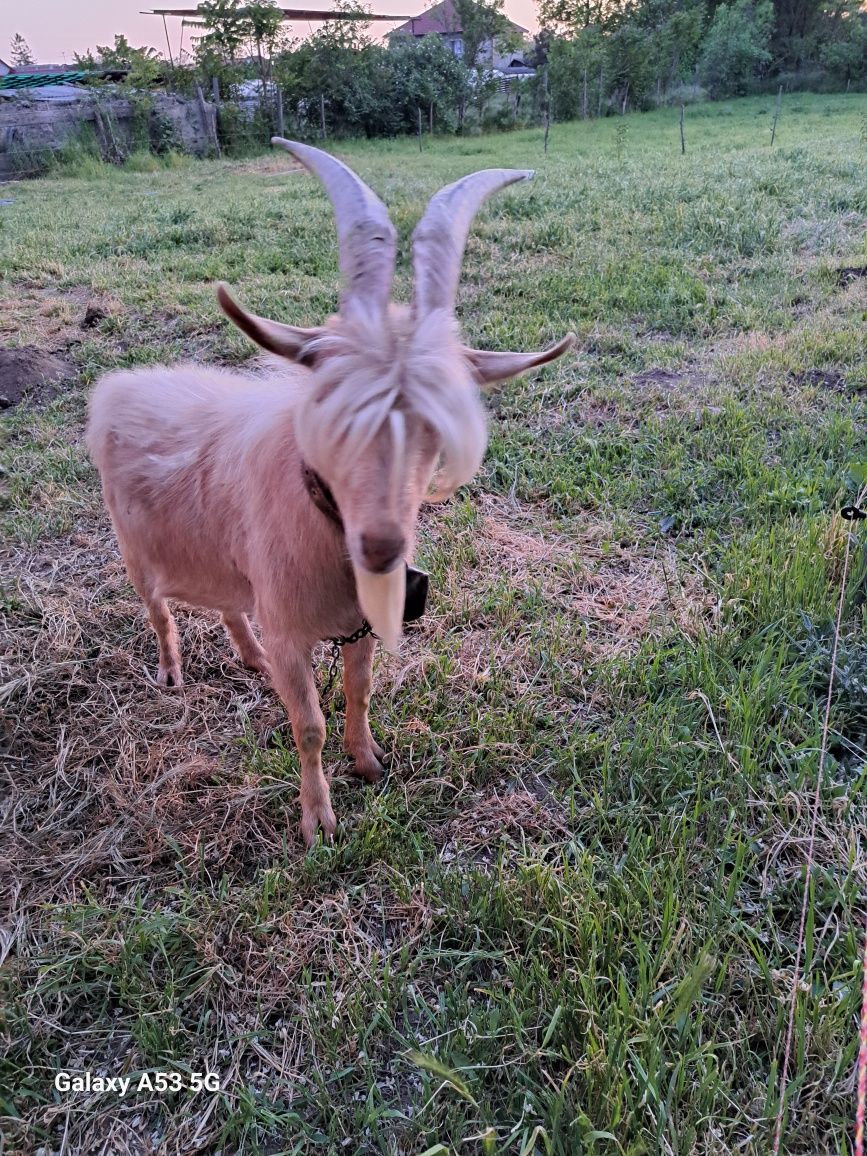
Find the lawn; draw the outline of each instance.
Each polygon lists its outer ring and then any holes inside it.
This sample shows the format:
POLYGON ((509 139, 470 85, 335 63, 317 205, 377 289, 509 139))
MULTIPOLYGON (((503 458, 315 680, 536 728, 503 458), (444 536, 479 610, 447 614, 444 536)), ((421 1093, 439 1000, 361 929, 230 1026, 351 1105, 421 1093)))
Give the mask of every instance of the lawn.
MULTIPOLYGON (((836 606, 848 528, 837 511, 856 497, 867 450, 867 97, 786 95, 772 148, 773 97, 687 108, 682 157, 675 110, 552 127, 547 157, 540 130, 478 138, 333 145, 388 204, 402 241, 396 293, 409 294, 408 237, 429 195, 475 167, 535 167, 536 181, 504 192, 479 214, 468 246, 458 310, 470 343, 529 350, 575 330, 575 352, 491 395, 491 443, 481 475, 446 506, 424 512, 418 559, 433 579, 430 611, 397 658, 377 658, 372 724, 392 763, 382 787, 364 787, 346 772, 335 714, 326 749, 340 827, 334 844, 305 853, 298 830, 298 765, 279 702, 261 678, 239 667, 214 615, 180 609, 187 684, 178 692, 155 686, 156 644, 123 570, 81 437, 89 387, 106 368, 184 359, 240 365, 256 351, 218 313, 212 283, 227 279, 251 309, 294 323, 315 324, 336 306, 336 243, 330 207, 319 185, 285 157, 78 170, 4 188, 0 217, 0 342, 49 350, 62 358, 63 381, 3 413, 3 845, 0 1125, 6 1152, 510 1154, 768 1153, 776 1116, 836 606), (217 1072, 220 1091, 60 1093, 52 1085, 57 1071, 110 1074, 217 1072)), ((856 526, 817 826, 782 1151, 842 1154, 852 1133, 867 835, 867 551, 856 526)))

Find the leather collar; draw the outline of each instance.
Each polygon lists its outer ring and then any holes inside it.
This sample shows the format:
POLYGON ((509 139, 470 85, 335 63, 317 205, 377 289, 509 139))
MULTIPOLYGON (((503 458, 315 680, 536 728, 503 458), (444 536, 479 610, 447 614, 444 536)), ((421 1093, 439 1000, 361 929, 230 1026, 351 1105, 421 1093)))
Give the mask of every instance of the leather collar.
POLYGON ((312 502, 342 533, 344 529, 342 518, 332 492, 325 481, 310 467, 302 461, 302 476, 305 487, 312 502))

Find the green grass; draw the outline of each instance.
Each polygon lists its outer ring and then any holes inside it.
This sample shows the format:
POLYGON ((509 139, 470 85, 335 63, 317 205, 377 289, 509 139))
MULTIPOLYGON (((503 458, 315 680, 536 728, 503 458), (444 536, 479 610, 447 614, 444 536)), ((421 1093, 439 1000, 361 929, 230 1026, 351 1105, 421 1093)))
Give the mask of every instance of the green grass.
MULTIPOLYGON (((9 1150, 420 1153, 596 1154, 769 1152, 777 1105, 835 609, 847 530, 834 513, 858 492, 851 467, 867 457, 867 278, 840 279, 839 268, 867 266, 866 98, 790 96, 769 149, 773 97, 688 108, 682 158, 675 111, 552 128, 547 158, 539 131, 457 140, 348 143, 336 149, 386 200, 402 240, 396 292, 408 295, 408 239, 428 195, 474 167, 535 167, 536 182, 503 194, 479 215, 468 248, 458 308, 468 341, 486 347, 534 348, 575 329, 578 353, 493 395, 490 449, 478 481, 443 509, 424 514, 419 559, 432 572, 432 610, 400 660, 378 660, 373 723, 394 758, 384 786, 365 789, 348 776, 333 732, 326 747, 341 828, 334 844, 305 855, 298 834, 296 753, 282 736, 282 709, 259 678, 239 670, 212 616, 180 614, 189 686, 177 696, 149 684, 156 649, 125 580, 80 439, 88 385, 107 368, 187 358, 241 364, 252 350, 218 315, 212 282, 230 280, 248 307, 292 323, 318 323, 336 304, 336 245, 330 208, 318 184, 272 157, 246 163, 192 162, 154 171, 98 170, 13 186, 0 215, 0 330, 6 343, 67 349, 77 378, 57 399, 5 412, 3 615, 11 645, 2 697, 9 719, 2 852, 13 868, 0 1067, 0 1115, 9 1150), (85 1097, 52 1090, 56 1070, 217 1070, 220 1093, 85 1097), (90 301, 107 313, 93 329, 78 326, 90 301)), ((860 1000, 867 764, 866 551, 856 527, 810 891, 802 983, 797 1003, 783 1152, 848 1152, 860 1000)))

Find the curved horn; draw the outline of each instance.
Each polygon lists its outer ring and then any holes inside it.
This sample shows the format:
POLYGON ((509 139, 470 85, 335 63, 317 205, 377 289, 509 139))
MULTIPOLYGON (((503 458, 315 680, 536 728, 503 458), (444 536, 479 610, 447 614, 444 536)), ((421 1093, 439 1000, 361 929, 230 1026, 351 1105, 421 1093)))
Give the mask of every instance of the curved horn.
POLYGON ((360 178, 338 159, 319 149, 279 137, 273 137, 271 143, 286 149, 306 168, 321 180, 331 200, 335 215, 339 246, 339 261, 343 282, 341 297, 341 313, 349 313, 360 302, 368 314, 372 306, 380 312, 384 312, 389 300, 396 256, 397 236, 384 205, 360 178))
POLYGON ((534 173, 530 170, 488 169, 471 174, 445 187, 433 197, 413 234, 413 258, 414 280, 413 310, 416 316, 424 316, 436 309, 453 309, 459 281, 461 264, 471 222, 483 202, 495 192, 515 182, 532 179, 534 173))

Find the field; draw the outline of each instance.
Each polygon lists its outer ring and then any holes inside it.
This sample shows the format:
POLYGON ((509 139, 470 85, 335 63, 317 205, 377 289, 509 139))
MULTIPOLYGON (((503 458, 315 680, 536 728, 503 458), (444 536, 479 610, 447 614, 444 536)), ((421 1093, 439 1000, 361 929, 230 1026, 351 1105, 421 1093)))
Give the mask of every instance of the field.
MULTIPOLYGON (((431 609, 398 658, 378 657, 372 723, 393 761, 382 788, 364 787, 346 772, 335 714, 326 750, 340 826, 335 843, 305 854, 298 831, 297 762, 280 705, 261 678, 240 668, 214 616, 180 609, 187 682, 181 692, 155 686, 156 645, 124 573, 81 438, 89 386, 108 367, 187 358, 240 365, 255 351, 218 313, 212 283, 227 279, 251 309, 297 323, 317 323, 336 306, 336 238, 324 192, 285 158, 82 169, 4 188, 0 217, 0 341, 57 353, 62 380, 3 413, 3 847, 8 913, 2 929, 0 1125, 7 1153, 194 1153, 766 1153, 771 1147, 794 969, 809 830, 847 526, 838 516, 867 475, 867 98, 787 95, 771 150, 772 97, 688 108, 682 157, 675 111, 553 127, 547 157, 538 130, 492 137, 334 146, 387 202, 402 240, 396 293, 409 294, 408 237, 429 195, 475 167, 535 167, 536 182, 503 193, 479 214, 468 247, 458 311, 470 343, 529 350, 575 330, 575 352, 491 395, 491 446, 477 483, 423 516, 419 562, 432 573, 431 609), (217 1071, 220 1092, 56 1093, 56 1072, 217 1071)), ((784 1153, 844 1153, 852 1133, 865 886, 867 694, 867 554, 856 526, 818 820, 785 1115, 784 1153)))

